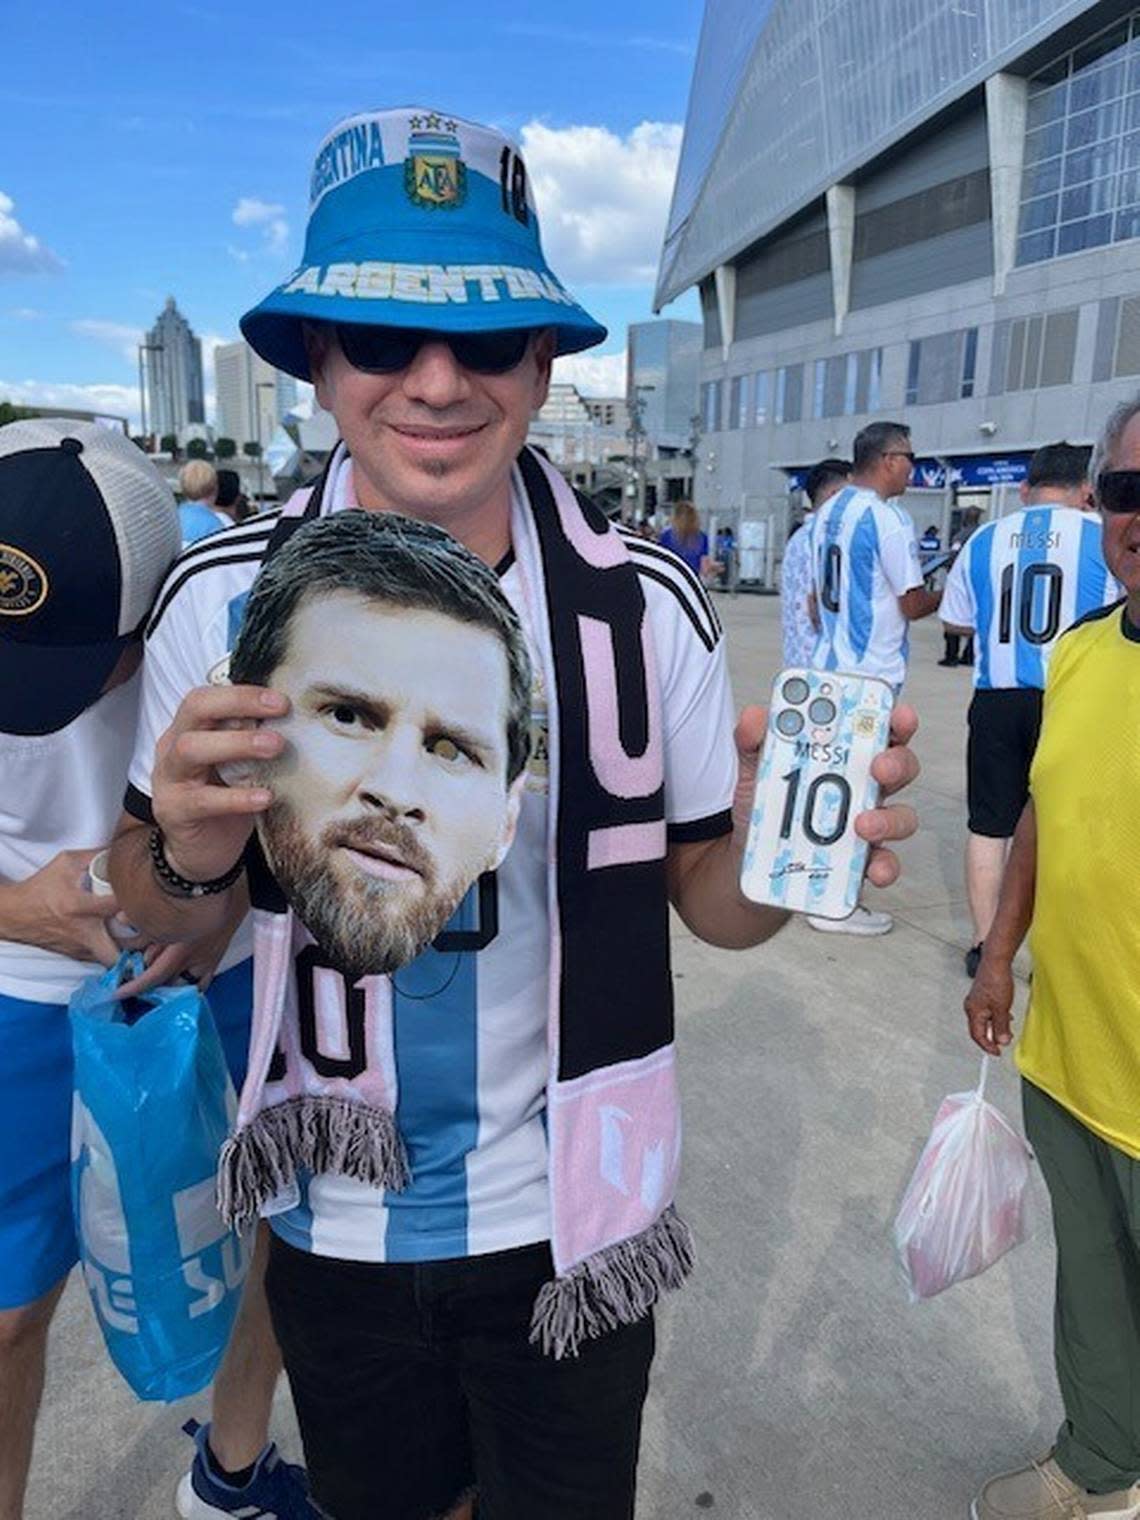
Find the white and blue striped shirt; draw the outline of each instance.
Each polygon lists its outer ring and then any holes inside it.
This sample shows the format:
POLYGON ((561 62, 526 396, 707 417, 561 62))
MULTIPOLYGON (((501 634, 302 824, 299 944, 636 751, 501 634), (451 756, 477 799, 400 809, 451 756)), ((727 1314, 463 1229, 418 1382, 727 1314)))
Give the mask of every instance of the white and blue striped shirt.
MULTIPOLYGON (((546 1121, 549 1002, 547 699, 540 681, 533 692, 531 756, 515 842, 493 881, 472 889, 448 928, 477 936, 482 948, 429 949, 389 979, 385 1023, 398 1126, 411 1160, 412 1183, 398 1194, 330 1174, 300 1178, 294 1205, 272 1219, 276 1232, 299 1249, 361 1262, 437 1260, 509 1249, 549 1238, 546 1121)), ((625 539, 645 596, 662 695, 666 817, 673 839, 712 837, 727 820, 737 768, 725 643, 715 610, 697 578, 672 553, 629 537, 625 539)), ((160 595, 148 634, 141 709, 127 808, 147 818, 156 747, 182 699, 229 652, 275 524, 275 513, 212 536, 180 557, 160 595)), ((518 565, 501 566, 501 587, 524 621, 536 671, 546 666, 546 624, 535 623, 518 565)), ((326 513, 349 506, 347 471, 335 471, 323 502, 326 513)), ((249 955, 248 940, 241 936, 224 963, 249 955)))
POLYGON ((1079 618, 1118 599, 1123 593, 1104 563, 1100 520, 1095 514, 1064 506, 1043 504, 1025 508, 981 527, 969 538, 949 574, 939 614, 947 625, 976 631, 975 682, 976 689, 1044 688, 1049 659, 1058 637, 1079 618))
POLYGON ((896 504, 884 502, 872 489, 849 485, 818 509, 811 524, 813 573, 821 627, 812 662, 816 669, 850 671, 879 677, 897 688, 905 679, 908 648, 908 623, 898 602, 906 592, 923 584, 914 525, 908 513, 896 504))

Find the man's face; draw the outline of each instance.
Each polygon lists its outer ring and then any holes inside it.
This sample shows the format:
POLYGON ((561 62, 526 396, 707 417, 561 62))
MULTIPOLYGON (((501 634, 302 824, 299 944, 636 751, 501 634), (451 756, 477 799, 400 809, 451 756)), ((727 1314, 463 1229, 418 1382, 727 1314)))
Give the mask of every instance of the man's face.
POLYGON ((397 511, 445 526, 481 507, 505 487, 513 463, 525 440, 532 414, 544 403, 549 384, 554 342, 552 334, 536 334, 520 364, 504 374, 488 375, 462 368, 445 341, 425 343, 407 368, 394 374, 374 375, 357 370, 348 362, 331 327, 320 332, 325 344, 313 368, 318 402, 333 414, 356 465, 355 487, 362 507, 397 511))
POLYGON ((900 436, 892 440, 883 456, 883 461, 888 471, 888 483, 884 493, 886 498, 902 495, 909 485, 913 474, 912 449, 911 441, 906 436, 900 436))
MULTIPOLYGON (((1106 561, 1111 572, 1130 594, 1140 592, 1140 503, 1136 513, 1103 513, 1103 547, 1106 561)), ((1107 468, 1111 470, 1140 470, 1140 416, 1135 416, 1126 426, 1113 458, 1108 461, 1107 468)))
POLYGON ((290 715, 278 725, 287 748, 264 772, 276 800, 259 826, 266 857, 286 896, 321 948, 350 978, 393 971, 408 963, 439 933, 479 874, 497 866, 513 838, 519 806, 519 785, 507 786, 509 677, 506 653, 497 633, 430 611, 400 609, 343 591, 302 602, 291 622, 287 654, 269 683, 290 697, 290 715))

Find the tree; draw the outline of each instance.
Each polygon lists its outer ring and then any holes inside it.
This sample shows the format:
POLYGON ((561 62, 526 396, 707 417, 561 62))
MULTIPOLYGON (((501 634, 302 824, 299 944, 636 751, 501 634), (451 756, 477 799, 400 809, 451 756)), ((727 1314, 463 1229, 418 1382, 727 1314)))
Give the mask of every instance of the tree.
POLYGON ((193 438, 187 443, 186 454, 188 459, 206 459, 209 455, 208 443, 200 438, 193 438))
POLYGON ((260 458, 262 452, 260 443, 256 441, 249 441, 243 444, 243 453, 248 457, 252 459, 256 459, 260 458))
POLYGON ((6 400, 0 402, 0 425, 5 425, 10 422, 32 417, 36 414, 29 409, 17 406, 6 400))
POLYGON ((160 451, 169 454, 172 458, 177 459, 179 455, 179 448, 177 436, 174 434, 166 434, 161 437, 160 444, 160 451))
POLYGON ((224 436, 217 438, 215 445, 215 455, 218 460, 230 459, 236 456, 237 446, 234 439, 224 436))

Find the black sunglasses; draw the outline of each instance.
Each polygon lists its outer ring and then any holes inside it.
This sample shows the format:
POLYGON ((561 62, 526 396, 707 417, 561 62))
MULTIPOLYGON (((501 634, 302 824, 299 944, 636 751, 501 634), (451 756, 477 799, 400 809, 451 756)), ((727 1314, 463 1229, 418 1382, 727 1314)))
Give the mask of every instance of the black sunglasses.
POLYGON ((895 457, 901 457, 907 459, 912 466, 915 464, 917 457, 913 451, 903 450, 888 450, 883 453, 882 457, 886 458, 895 457))
POLYGON ((464 334, 349 324, 336 324, 336 334, 345 357, 354 368, 369 374, 395 374, 409 367, 424 343, 446 342, 459 366, 475 373, 491 375, 507 373, 518 365, 526 354, 532 333, 531 329, 516 329, 464 334))
POLYGON ((1101 472, 1096 481, 1096 503, 1106 512, 1117 514, 1140 514, 1140 470, 1115 470, 1101 472))

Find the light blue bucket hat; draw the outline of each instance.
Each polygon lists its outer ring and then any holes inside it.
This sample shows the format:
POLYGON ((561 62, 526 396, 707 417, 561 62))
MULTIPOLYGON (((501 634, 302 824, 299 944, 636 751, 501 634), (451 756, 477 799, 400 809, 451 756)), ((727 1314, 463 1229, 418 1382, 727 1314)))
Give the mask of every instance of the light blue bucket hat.
POLYGON ((521 328, 554 328, 559 355, 600 344, 608 334, 563 287, 546 265, 529 178, 519 149, 497 130, 421 107, 362 113, 340 122, 321 143, 314 165, 303 262, 294 274, 240 320, 241 331, 254 350, 275 367, 303 379, 311 378, 301 328, 305 319, 462 333, 521 328))

